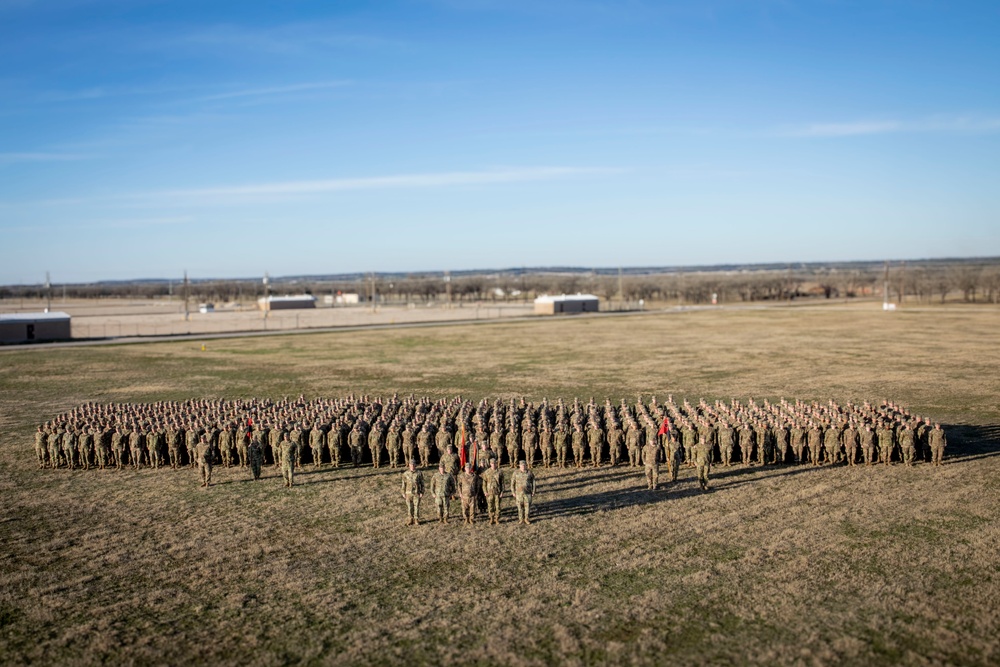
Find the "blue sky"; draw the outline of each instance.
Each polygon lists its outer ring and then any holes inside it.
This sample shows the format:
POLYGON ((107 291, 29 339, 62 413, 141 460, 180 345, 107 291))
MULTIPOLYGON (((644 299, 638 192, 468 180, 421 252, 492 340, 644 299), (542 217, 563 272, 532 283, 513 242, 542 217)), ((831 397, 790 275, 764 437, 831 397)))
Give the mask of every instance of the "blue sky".
POLYGON ((549 265, 600 267, 1000 255, 1000 4, 991 2, 714 0, 670 2, 579 0, 407 0, 375 2, 184 2, 73 0, 0 0, 0 283, 39 283, 50 269, 54 282, 177 276, 211 277, 488 268, 549 265))

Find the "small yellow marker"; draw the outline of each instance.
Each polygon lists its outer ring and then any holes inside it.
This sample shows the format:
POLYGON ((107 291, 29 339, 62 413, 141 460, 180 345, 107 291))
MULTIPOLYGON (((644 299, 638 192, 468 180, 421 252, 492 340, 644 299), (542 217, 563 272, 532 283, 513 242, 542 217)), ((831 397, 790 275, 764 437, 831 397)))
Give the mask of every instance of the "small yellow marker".
POLYGON ((202 344, 201 347, 201 351, 206 351, 206 347, 205 344, 202 344))

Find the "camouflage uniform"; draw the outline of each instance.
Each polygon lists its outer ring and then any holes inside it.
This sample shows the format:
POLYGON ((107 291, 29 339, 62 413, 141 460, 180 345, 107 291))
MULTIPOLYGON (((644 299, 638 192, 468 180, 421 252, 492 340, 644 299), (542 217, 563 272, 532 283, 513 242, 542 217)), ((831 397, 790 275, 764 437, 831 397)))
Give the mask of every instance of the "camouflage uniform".
POLYGON ((654 490, 658 489, 658 483, 659 465, 661 461, 662 455, 660 446, 654 440, 646 443, 642 450, 642 458, 645 470, 645 475, 647 483, 647 489, 654 490))
POLYGON ((259 480, 261 476, 261 472, 264 462, 264 451, 260 440, 255 438, 250 444, 248 448, 248 461, 253 477, 255 481, 259 480))
POLYGON ((420 500, 424 492, 424 482, 422 472, 408 469, 402 473, 402 484, 401 489, 407 509, 408 517, 406 525, 419 525, 419 510, 420 500))
POLYGON ((721 459, 722 464, 726 467, 730 467, 734 448, 734 431, 732 427, 727 424, 722 424, 718 430, 718 436, 721 459))
POLYGON ((478 494, 480 489, 480 479, 476 473, 472 470, 471 464, 467 464, 466 469, 459 474, 457 482, 458 493, 460 497, 464 522, 472 525, 475 521, 478 494))
POLYGON ((212 471, 212 454, 211 447, 204 437, 196 446, 196 458, 202 482, 201 486, 206 487, 210 486, 210 482, 212 471))
POLYGON ((450 514, 450 501, 455 492, 455 484, 454 477, 446 471, 443 463, 439 468, 439 472, 432 477, 431 486, 431 493, 434 498, 438 519, 442 523, 448 523, 448 519, 450 514))
POLYGON ((712 447, 702 439, 695 447, 694 458, 698 473, 699 485, 703 491, 708 490, 709 475, 711 470, 712 456, 712 447))
POLYGON ((294 472, 296 464, 296 451, 298 447, 296 442, 286 436, 280 443, 281 472, 284 482, 284 486, 288 488, 292 487, 294 482, 294 472))
POLYGON ((940 426, 940 424, 936 424, 935 427, 928 432, 928 440, 932 455, 933 465, 938 466, 942 465, 944 452, 947 445, 947 439, 944 431, 940 426))
POLYGON ((505 482, 503 471, 498 466, 492 466, 482 474, 482 486, 486 497, 487 505, 487 511, 491 524, 498 524, 500 519, 502 494, 505 482))
POLYGON ((535 489, 535 480, 532 472, 526 469, 526 464, 522 464, 512 475, 510 488, 511 492, 514 497, 518 509, 519 523, 530 524, 530 509, 535 489))

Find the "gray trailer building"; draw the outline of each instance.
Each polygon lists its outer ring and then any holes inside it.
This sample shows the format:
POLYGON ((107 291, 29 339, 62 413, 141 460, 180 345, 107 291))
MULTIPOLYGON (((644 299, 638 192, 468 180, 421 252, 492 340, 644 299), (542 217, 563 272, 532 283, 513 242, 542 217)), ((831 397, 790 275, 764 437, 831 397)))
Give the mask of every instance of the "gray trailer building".
POLYGON ((27 312, 29 313, 0 314, 0 344, 11 344, 50 341, 67 340, 71 339, 71 316, 64 312, 27 312))
POLYGON ((277 310, 300 309, 312 309, 316 307, 316 299, 313 295, 304 294, 302 295, 280 296, 270 296, 266 299, 262 297, 258 299, 258 307, 262 310, 272 311, 277 310))

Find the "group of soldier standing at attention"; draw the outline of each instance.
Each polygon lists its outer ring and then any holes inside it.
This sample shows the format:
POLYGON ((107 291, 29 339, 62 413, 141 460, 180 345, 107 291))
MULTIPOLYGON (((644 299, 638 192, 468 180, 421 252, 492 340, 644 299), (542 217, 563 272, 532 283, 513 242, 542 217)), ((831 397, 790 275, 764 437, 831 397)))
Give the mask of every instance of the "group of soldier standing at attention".
POLYGON ((34 445, 40 468, 197 467, 203 486, 209 486, 213 465, 247 467, 256 481, 268 462, 281 470, 285 486, 293 486, 295 468, 307 463, 317 467, 349 460, 352 465, 403 466, 402 493, 408 507, 408 523, 418 522, 420 498, 427 489, 434 499, 439 521, 447 522, 451 498, 461 497, 464 521, 474 523, 479 509, 485 508, 491 523, 499 522, 501 497, 508 489, 518 505, 519 520, 527 524, 535 485, 532 467, 616 466, 621 462, 644 469, 648 489, 658 490, 661 463, 673 482, 682 466, 697 467, 700 487, 707 491, 711 466, 803 464, 890 465, 897 461, 910 466, 924 460, 940 466, 947 440, 942 427, 891 402, 854 404, 754 401, 676 402, 638 399, 633 405, 622 399, 619 404, 544 399, 538 404, 521 399, 468 401, 459 396, 449 400, 393 396, 389 398, 350 395, 339 399, 318 398, 161 401, 154 403, 84 404, 37 427, 34 445), (434 462, 437 469, 425 487, 422 471, 434 462), (514 469, 507 484, 504 465, 514 469))

